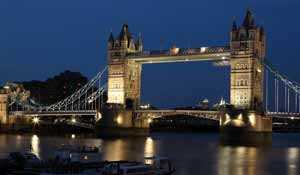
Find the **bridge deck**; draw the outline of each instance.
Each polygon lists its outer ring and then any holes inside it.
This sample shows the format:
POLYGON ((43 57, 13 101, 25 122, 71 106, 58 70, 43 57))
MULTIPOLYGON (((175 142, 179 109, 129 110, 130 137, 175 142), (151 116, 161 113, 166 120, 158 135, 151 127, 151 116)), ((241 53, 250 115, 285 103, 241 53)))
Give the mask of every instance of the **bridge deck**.
POLYGON ((138 116, 144 118, 160 118, 165 116, 169 116, 184 115, 193 116, 206 119, 215 120, 219 120, 219 111, 212 111, 194 110, 136 110, 135 113, 138 116))
POLYGON ((219 112, 220 111, 215 111, 199 110, 135 110, 135 113, 201 113, 214 114, 218 114, 219 112))
POLYGON ((223 61, 228 60, 231 54, 229 47, 216 47, 210 48, 202 47, 204 48, 188 49, 179 49, 177 53, 172 53, 168 50, 158 51, 145 51, 142 53, 132 53, 127 55, 127 58, 143 64, 158 63, 179 62, 200 61, 223 61))
POLYGON ((97 111, 95 110, 80 110, 78 111, 20 111, 10 112, 10 115, 17 116, 25 116, 29 117, 36 116, 70 116, 87 116, 96 115, 97 111))

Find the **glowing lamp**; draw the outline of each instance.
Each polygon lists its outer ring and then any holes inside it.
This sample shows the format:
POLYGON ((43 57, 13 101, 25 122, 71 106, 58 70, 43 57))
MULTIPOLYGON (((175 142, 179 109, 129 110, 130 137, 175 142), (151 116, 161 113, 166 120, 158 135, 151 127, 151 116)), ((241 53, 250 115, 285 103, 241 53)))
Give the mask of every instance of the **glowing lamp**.
POLYGON ((239 114, 238 116, 238 120, 243 120, 242 114, 239 114))
POLYGON ((260 68, 259 69, 258 67, 257 72, 261 73, 262 72, 260 68))
POLYGON ((39 118, 38 117, 34 117, 33 120, 33 121, 34 124, 38 124, 39 122, 39 118))
POLYGON ((72 118, 71 121, 72 123, 76 123, 76 119, 74 118, 72 118))
POLYGON ((256 118, 254 114, 250 114, 249 117, 249 121, 252 126, 255 126, 256 124, 256 118))
POLYGON ((118 116, 116 120, 118 124, 122 124, 123 122, 123 120, 121 116, 118 116))

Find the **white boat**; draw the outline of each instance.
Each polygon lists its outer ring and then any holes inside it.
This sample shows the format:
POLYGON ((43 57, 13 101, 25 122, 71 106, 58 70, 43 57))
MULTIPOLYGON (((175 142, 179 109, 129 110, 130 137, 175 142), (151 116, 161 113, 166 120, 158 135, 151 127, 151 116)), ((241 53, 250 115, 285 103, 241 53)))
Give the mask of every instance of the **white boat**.
POLYGON ((93 147, 83 146, 81 147, 69 145, 63 145, 58 149, 56 150, 54 154, 55 158, 57 158, 61 160, 66 161, 73 163, 78 163, 85 164, 101 162, 101 154, 98 147, 93 147))

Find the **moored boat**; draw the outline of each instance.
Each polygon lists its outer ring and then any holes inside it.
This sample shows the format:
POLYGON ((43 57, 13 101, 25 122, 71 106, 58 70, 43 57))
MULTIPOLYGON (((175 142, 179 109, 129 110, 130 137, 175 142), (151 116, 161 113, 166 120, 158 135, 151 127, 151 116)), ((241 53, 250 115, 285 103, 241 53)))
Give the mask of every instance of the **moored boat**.
POLYGON ((170 175, 174 173, 175 169, 168 158, 158 157, 147 157, 149 158, 145 158, 145 163, 139 162, 135 162, 121 161, 113 162, 104 167, 101 175, 170 175))
POLYGON ((54 156, 55 158, 63 161, 67 161, 73 163, 88 164, 97 163, 101 162, 101 154, 98 147, 84 146, 81 147, 69 145, 62 145, 60 148, 55 151, 54 156))

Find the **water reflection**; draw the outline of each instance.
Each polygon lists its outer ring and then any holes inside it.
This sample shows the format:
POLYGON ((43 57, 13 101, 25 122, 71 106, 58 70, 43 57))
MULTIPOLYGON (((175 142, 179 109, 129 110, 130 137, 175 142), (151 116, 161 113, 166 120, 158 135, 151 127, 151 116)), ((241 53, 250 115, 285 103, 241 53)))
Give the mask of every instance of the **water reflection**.
POLYGON ((37 135, 33 135, 31 138, 31 152, 35 154, 36 156, 40 158, 40 141, 38 136, 37 135))
POLYGON ((155 150, 154 149, 155 147, 153 139, 151 137, 147 137, 145 141, 144 152, 144 157, 153 157, 154 155, 155 150))
POLYGON ((124 151, 125 143, 123 139, 118 139, 116 140, 107 142, 107 143, 103 145, 103 159, 106 160, 116 161, 119 160, 123 160, 125 159, 124 155, 124 151))
POLYGON ((16 146, 18 147, 22 146, 22 136, 21 135, 17 135, 16 140, 16 146))
POLYGON ((218 167, 217 167, 219 175, 255 175, 260 174, 262 164, 261 163, 259 155, 258 157, 258 152, 259 148, 253 147, 238 147, 224 146, 220 146, 217 161, 218 159, 218 167))
POLYGON ((103 159, 106 160, 134 160, 141 161, 146 157, 150 157, 155 156, 155 142, 151 137, 147 137, 147 138, 142 137, 140 138, 127 138, 108 140, 104 141, 102 146, 103 148, 103 159))
POLYGON ((298 175, 298 169, 299 157, 300 159, 299 154, 299 148, 295 148, 293 146, 292 148, 288 148, 287 153, 286 152, 288 166, 287 169, 288 172, 286 173, 289 175, 298 175))
POLYGON ((32 152, 43 159, 52 157, 55 150, 59 145, 66 144, 100 146, 102 150, 103 160, 131 160, 142 161, 145 156, 155 156, 157 155, 169 157, 177 170, 175 175, 198 175, 200 170, 201 174, 218 175, 283 175, 281 174, 293 175, 300 174, 299 168, 300 164, 300 148, 299 133, 296 136, 287 134, 283 135, 276 135, 272 146, 247 147, 241 146, 219 145, 219 138, 210 134, 174 134, 156 135, 152 137, 140 137, 112 139, 101 139, 78 134, 72 140, 72 135, 58 136, 18 135, 6 135, 2 134, 0 137, 0 158, 2 153, 21 151, 28 151, 30 145, 32 152))

